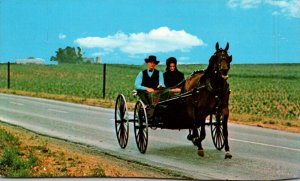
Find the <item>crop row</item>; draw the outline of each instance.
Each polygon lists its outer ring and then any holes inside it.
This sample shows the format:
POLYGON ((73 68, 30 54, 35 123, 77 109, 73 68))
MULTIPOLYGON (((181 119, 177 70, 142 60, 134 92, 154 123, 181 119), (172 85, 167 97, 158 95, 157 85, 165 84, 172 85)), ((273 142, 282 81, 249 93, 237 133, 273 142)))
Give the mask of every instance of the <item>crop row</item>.
MULTIPOLYGON (((299 94, 300 86, 300 64, 241 65, 237 65, 233 64, 229 73, 229 82, 231 90, 230 105, 230 111, 238 114, 243 113, 261 116, 274 117, 285 119, 299 119, 300 115, 300 98, 299 94)), ((103 65, 74 65, 70 64, 62 65, 23 65, 11 64, 11 89, 35 92, 42 92, 54 94, 62 94, 87 98, 102 98, 103 85, 103 65)), ((132 91, 134 88, 134 80, 139 71, 145 68, 145 65, 107 65, 106 70, 106 99, 115 99, 119 93, 123 93, 128 101, 134 102, 138 99, 132 96, 132 91)), ((186 78, 194 71, 198 69, 204 69, 207 65, 178 65, 179 70, 183 72, 186 78)), ((0 64, 0 87, 4 89, 7 85, 7 68, 5 64, 0 64)), ((159 64, 158 69, 164 71, 164 66, 159 64)))

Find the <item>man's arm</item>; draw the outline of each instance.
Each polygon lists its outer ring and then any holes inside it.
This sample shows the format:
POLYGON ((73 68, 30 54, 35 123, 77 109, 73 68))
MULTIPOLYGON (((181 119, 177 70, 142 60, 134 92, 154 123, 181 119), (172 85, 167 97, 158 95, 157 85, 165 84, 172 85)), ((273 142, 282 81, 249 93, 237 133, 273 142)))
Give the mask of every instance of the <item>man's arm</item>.
POLYGON ((159 73, 159 85, 163 86, 161 87, 166 87, 164 83, 164 77, 162 72, 160 70, 159 73))
POLYGON ((136 78, 135 83, 135 88, 138 90, 146 90, 146 87, 144 86, 142 86, 142 82, 143 76, 142 71, 140 72, 139 73, 136 78))

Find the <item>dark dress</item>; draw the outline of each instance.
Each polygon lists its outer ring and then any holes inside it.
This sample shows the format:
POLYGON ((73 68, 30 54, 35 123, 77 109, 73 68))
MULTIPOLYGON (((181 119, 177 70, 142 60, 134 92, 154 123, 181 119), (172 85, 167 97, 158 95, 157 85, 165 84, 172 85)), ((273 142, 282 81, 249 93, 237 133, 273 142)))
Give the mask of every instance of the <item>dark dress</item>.
POLYGON ((166 87, 173 87, 177 85, 184 80, 184 74, 182 72, 178 71, 168 71, 163 74, 164 78, 164 82, 166 87))

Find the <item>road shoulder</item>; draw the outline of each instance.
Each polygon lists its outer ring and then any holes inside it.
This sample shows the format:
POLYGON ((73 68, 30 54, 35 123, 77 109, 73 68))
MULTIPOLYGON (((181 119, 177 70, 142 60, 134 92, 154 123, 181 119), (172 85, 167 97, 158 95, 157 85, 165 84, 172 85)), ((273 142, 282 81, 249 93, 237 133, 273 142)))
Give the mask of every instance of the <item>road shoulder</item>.
POLYGON ((33 177, 103 177, 126 178, 165 178, 182 179, 184 177, 165 169, 163 170, 146 165, 140 164, 136 162, 133 162, 102 153, 99 151, 87 146, 62 140, 41 135, 17 126, 11 125, 0 121, 0 128, 5 130, 16 137, 18 137, 21 143, 22 152, 33 152, 38 158, 38 164, 33 167, 32 168, 33 177), (103 171, 102 175, 98 173, 103 171), (41 148, 43 149, 36 149, 41 148))

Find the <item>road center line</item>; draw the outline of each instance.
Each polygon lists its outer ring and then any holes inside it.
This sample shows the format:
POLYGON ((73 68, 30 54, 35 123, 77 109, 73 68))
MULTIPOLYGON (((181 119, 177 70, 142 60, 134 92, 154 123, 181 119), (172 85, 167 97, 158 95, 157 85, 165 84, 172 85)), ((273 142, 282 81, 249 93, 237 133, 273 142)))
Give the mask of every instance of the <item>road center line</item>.
POLYGON ((67 114, 68 112, 54 109, 48 109, 48 111, 56 112, 63 113, 67 114))
POLYGON ((24 104, 16 102, 9 102, 12 104, 16 105, 23 106, 24 104))
POLYGON ((234 141, 247 143, 254 144, 258 145, 271 147, 275 148, 279 148, 293 151, 297 151, 300 152, 300 149, 291 148, 287 147, 279 146, 267 144, 256 142, 249 141, 236 139, 230 138, 229 139, 229 140, 233 140, 234 141))

